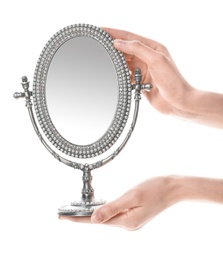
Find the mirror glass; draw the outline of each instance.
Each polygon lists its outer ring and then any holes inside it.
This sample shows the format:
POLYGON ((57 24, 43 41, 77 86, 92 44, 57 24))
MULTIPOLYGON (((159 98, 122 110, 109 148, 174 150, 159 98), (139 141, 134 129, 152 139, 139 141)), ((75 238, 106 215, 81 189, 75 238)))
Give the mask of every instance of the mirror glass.
POLYGON ((117 108, 118 100, 118 83, 115 69, 112 61, 105 49, 95 40, 87 37, 76 37, 65 42, 57 51, 53 58, 49 67, 46 83, 46 102, 50 117, 56 129, 64 138, 77 145, 88 145, 98 140, 107 131, 113 120, 117 108))

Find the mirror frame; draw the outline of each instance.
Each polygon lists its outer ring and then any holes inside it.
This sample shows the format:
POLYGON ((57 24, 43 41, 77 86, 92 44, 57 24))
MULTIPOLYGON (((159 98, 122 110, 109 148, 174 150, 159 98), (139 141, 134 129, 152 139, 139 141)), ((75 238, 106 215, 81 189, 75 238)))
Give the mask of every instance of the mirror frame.
MULTIPOLYGON (((60 151, 70 156, 77 158, 89 158, 97 156, 108 150, 119 138, 126 124, 130 112, 131 102, 131 92, 132 92, 129 69, 123 54, 113 47, 113 40, 109 34, 103 30, 92 25, 84 24, 76 24, 64 28, 55 34, 53 36, 47 43, 42 51, 36 66, 33 83, 33 99, 36 115, 42 130, 50 142, 60 151), (52 60, 58 49, 69 40, 76 37, 88 37, 98 42, 107 52, 113 63, 117 77, 118 97, 118 101, 116 111, 112 122, 102 137, 93 143, 88 145, 77 145, 70 142, 63 137, 57 130, 51 120, 47 107, 47 102, 45 93, 47 76, 48 70, 52 60)), ((100 82, 100 72, 99 74, 99 84, 100 82)))

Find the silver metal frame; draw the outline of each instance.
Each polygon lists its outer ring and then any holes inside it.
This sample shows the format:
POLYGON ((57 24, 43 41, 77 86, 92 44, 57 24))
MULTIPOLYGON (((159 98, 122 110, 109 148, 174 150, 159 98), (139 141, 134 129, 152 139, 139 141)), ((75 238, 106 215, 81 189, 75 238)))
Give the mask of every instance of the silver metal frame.
MULTIPOLYGON (((86 24, 76 24, 64 28, 54 35, 46 44, 40 56, 36 67, 33 84, 33 100, 36 114, 41 127, 48 140, 60 151, 72 157, 79 158, 89 158, 97 156, 108 150, 117 140, 125 127, 129 114, 131 102, 131 87, 129 70, 125 60, 123 54, 113 47, 113 40, 109 34, 100 28, 86 24), (55 54, 60 47, 69 40, 78 37, 88 37, 99 43, 107 52, 113 63, 116 72, 119 91, 118 92, 118 102, 116 111, 112 122, 108 129, 102 137, 94 143, 87 145, 77 145, 70 142, 60 135, 51 120, 47 107, 45 92, 48 69, 55 54)), ((99 82, 100 80, 100 71, 99 73, 99 82)))
MULTIPOLYGON (((35 72, 33 92, 29 90, 29 83, 27 77, 22 77, 22 86, 25 92, 16 92, 14 95, 15 98, 25 97, 27 109, 35 131, 45 148, 59 161, 67 165, 83 172, 83 183, 82 196, 80 201, 74 201, 68 205, 60 207, 58 210, 58 214, 63 215, 86 216, 90 216, 97 207, 105 203, 105 200, 96 200, 94 196, 94 191, 91 184, 92 180, 91 171, 104 165, 111 161, 117 156, 127 143, 134 129, 137 120, 139 108, 139 104, 141 97, 141 91, 144 90, 150 91, 152 84, 141 84, 142 75, 140 69, 136 69, 134 75, 135 84, 131 85, 129 79, 129 73, 128 68, 122 54, 119 52, 113 50, 113 46, 111 38, 105 32, 100 29, 90 25, 73 25, 62 30, 51 39, 44 49, 41 55, 35 72), (51 123, 46 106, 44 93, 47 73, 47 69, 52 58, 51 54, 55 54, 55 52, 64 41, 70 39, 69 37, 75 37, 78 36, 83 36, 92 37, 96 35, 101 39, 105 39, 109 38, 108 42, 104 43, 103 45, 110 53, 111 49, 118 57, 114 56, 112 61, 116 63, 116 68, 119 81, 120 100, 117 111, 122 111, 120 116, 118 112, 115 118, 113 126, 117 126, 119 130, 115 130, 115 135, 112 135, 113 129, 109 129, 103 137, 97 142, 92 145, 100 150, 94 154, 94 151, 89 157, 98 155, 111 147, 121 133, 126 123, 130 111, 131 95, 131 90, 135 91, 134 95, 135 103, 133 118, 130 128, 125 138, 117 149, 104 159, 103 159, 91 164, 84 164, 71 161, 61 156, 53 150, 43 138, 37 126, 33 112, 31 96, 33 95, 37 118, 44 132, 49 140, 60 150, 66 154, 76 157, 68 150, 63 148, 65 144, 73 147, 70 149, 76 149, 73 144, 67 143, 67 141, 57 133, 53 135, 53 141, 58 135, 59 141, 58 146, 50 139, 52 139, 50 130, 56 130, 51 127, 51 123), (62 34, 62 42, 57 42, 57 37, 62 34), (101 150, 101 144, 105 144, 107 145, 101 150), (111 134, 114 139, 109 139, 111 134), (54 48, 52 51, 52 45, 54 42, 54 48), (47 120, 43 119, 46 115, 47 120), (123 105, 123 109, 119 107, 123 105)), ((82 146, 77 149, 82 149, 81 155, 85 151, 87 151, 89 146, 86 147, 82 146)), ((80 158, 86 158, 81 156, 76 156, 80 158)))

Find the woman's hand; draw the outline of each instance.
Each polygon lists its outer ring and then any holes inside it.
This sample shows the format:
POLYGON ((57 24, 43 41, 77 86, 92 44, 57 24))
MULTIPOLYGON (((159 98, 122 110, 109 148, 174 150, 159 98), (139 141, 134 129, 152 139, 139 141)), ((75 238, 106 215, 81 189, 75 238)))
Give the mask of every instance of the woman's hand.
POLYGON ((60 216, 60 219, 65 219, 70 220, 74 222, 93 223, 103 223, 108 225, 117 226, 130 230, 135 230, 141 227, 158 214, 174 203, 178 201, 176 189, 177 191, 177 185, 171 181, 171 178, 165 177, 155 177, 157 178, 150 179, 138 185, 126 192, 126 193, 116 200, 106 204, 98 209, 94 212, 91 218, 87 217, 82 217, 60 216))
POLYGON ((150 83, 153 85, 153 89, 149 93, 145 91, 143 92, 153 107, 162 113, 177 116, 192 121, 216 127, 223 128, 223 94, 201 91, 192 87, 183 77, 179 71, 166 47, 159 43, 150 39, 129 32, 107 28, 102 28, 106 31, 114 38, 114 46, 125 54, 125 57, 132 75, 133 75, 135 68, 140 68, 143 76, 142 83, 150 83))
POLYGON ((167 176, 165 177, 157 177, 147 180, 131 189, 117 199, 100 207, 93 213, 92 217, 83 217, 61 216, 58 218, 65 220, 69 220, 75 222, 104 224, 121 227, 130 230, 136 230, 140 228, 157 215, 175 203, 185 200, 194 200, 207 201, 219 203, 223 203, 223 179, 213 179, 193 177, 187 177, 167 176))
POLYGON ((142 83, 150 83, 154 86, 150 93, 144 93, 154 107, 161 112, 167 114, 174 114, 178 110, 183 109, 193 89, 182 76, 177 68, 166 47, 157 42, 129 32, 113 29, 104 28, 115 40, 114 45, 117 49, 123 52, 127 61, 132 75, 133 75, 135 68, 140 68, 143 76, 142 83))

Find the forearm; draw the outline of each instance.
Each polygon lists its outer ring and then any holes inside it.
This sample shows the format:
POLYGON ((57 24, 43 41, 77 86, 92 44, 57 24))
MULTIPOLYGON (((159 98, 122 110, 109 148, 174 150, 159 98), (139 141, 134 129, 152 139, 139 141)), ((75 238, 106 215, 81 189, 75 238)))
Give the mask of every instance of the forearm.
POLYGON ((209 178, 193 177, 170 177, 172 184, 173 189, 172 190, 172 195, 169 197, 176 200, 175 202, 187 200, 194 200, 212 202, 219 203, 223 203, 223 179, 213 179, 209 178))
POLYGON ((177 115, 184 118, 185 119, 193 122, 202 124, 218 128, 223 128, 223 94, 216 93, 197 90, 192 88, 189 92, 184 104, 183 107, 176 111, 176 115, 177 115))

